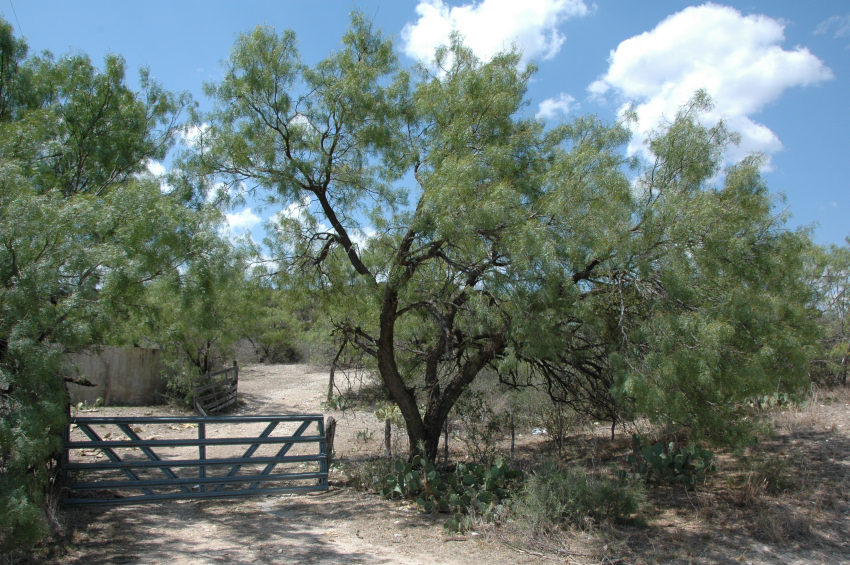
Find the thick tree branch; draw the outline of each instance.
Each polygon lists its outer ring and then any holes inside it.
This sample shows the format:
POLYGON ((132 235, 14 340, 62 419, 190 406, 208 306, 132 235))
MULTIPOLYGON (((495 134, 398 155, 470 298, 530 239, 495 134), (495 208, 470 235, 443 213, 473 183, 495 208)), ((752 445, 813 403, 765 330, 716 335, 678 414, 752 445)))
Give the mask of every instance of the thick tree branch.
POLYGON ((587 266, 584 270, 573 274, 571 278, 574 283, 578 283, 579 281, 588 279, 592 273, 593 269, 601 263, 601 259, 593 259, 587 266))
POLYGON ((364 276, 368 276, 374 280, 374 276, 361 260, 354 245, 349 236, 347 231, 333 209, 328 200, 326 194, 326 189, 317 188, 311 191, 317 198, 326 217, 329 221, 336 232, 340 244, 343 248, 356 272, 364 276))
POLYGON ((75 377, 67 376, 63 378, 64 382, 87 387, 96 387, 98 384, 90 382, 86 377, 75 377))

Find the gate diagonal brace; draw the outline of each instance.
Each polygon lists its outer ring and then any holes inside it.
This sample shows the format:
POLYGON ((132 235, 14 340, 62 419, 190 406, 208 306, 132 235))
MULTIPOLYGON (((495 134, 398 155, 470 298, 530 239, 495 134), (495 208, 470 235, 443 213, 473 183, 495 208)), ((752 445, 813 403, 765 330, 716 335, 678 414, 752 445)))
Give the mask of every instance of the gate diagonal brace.
MULTIPOLYGON (((258 437, 262 439, 269 437, 276 427, 279 422, 275 421, 269 423, 269 424, 262 433, 258 437)), ((250 459, 262 443, 253 443, 249 447, 241 457, 243 459, 250 459)), ((243 465, 241 464, 235 464, 229 471, 225 477, 232 477, 237 475, 243 465)), ((223 483, 215 487, 214 491, 220 491, 224 489, 225 484, 223 483)))
MULTIPOLYGON (((141 441, 141 438, 132 429, 128 424, 122 424, 116 424, 127 436, 133 442, 141 441)), ((138 447, 150 460, 159 462, 163 460, 154 452, 152 448, 145 446, 138 447)), ((172 479, 179 479, 178 475, 169 467, 163 466, 159 468, 166 477, 172 479)), ((191 490, 185 486, 180 488, 184 492, 191 492, 191 490)))
MULTIPOLYGON (((93 442, 103 442, 104 440, 87 424, 82 423, 77 423, 77 427, 93 442)), ((106 447, 98 447, 113 463, 120 463, 124 461, 115 453, 112 448, 106 447)), ((122 467, 122 471, 131 481, 141 481, 140 477, 133 471, 122 467)), ((147 488, 140 487, 140 490, 146 495, 154 495, 153 491, 147 488)))
MULTIPOLYGON (((301 424, 293 434, 291 437, 296 438, 301 436, 309 427, 312 422, 308 420, 301 423, 301 424)), ((285 443, 276 454, 277 458, 283 457, 295 443, 285 443)), ((269 475, 277 464, 278 463, 269 463, 259 475, 269 475)), ((260 483, 255 481, 249 488, 252 489, 257 489, 260 483)))

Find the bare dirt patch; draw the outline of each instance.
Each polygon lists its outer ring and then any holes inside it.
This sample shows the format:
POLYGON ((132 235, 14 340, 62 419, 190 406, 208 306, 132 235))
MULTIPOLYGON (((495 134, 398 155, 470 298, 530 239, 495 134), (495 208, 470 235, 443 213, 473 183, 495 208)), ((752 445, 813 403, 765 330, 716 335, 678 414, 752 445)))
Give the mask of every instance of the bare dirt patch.
MULTIPOLYGON (((458 535, 444 531, 445 516, 422 515, 410 502, 390 502, 345 486, 346 478, 338 467, 332 470, 330 492, 307 495, 177 502, 140 505, 66 509, 63 518, 70 526, 70 546, 53 563, 193 564, 198 563, 388 563, 410 564, 615 563, 681 563, 850 564, 850 391, 845 389, 819 394, 806 407, 779 411, 772 416, 773 434, 743 454, 719 454, 719 472, 695 492, 672 486, 655 486, 649 491, 653 510, 643 527, 600 524, 589 532, 565 531, 543 540, 528 539, 510 524, 497 528, 482 523, 475 532, 458 535)), ((238 414, 323 413, 339 420, 335 450, 340 466, 361 464, 383 452, 383 425, 370 410, 323 411, 328 372, 307 365, 249 366, 240 369, 238 414)), ((577 432, 564 446, 564 458, 591 468, 621 461, 629 451, 629 440, 621 434, 613 443, 606 438, 610 430, 603 424, 577 432)), ((534 460, 557 453, 551 441, 525 433, 519 440, 518 454, 534 460)), ((103 407, 84 415, 189 415, 170 406, 129 408, 103 407)), ((403 434, 394 434, 396 454, 407 450, 403 434)))

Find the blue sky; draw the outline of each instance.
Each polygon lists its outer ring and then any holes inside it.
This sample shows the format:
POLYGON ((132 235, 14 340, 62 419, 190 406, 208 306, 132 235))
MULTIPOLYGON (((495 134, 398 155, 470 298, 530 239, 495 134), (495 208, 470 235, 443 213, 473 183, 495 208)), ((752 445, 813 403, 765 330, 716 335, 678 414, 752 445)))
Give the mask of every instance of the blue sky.
MULTIPOLYGON (((459 31, 478 55, 485 58, 505 46, 518 45, 540 67, 529 90, 529 111, 548 121, 590 112, 612 121, 629 102, 635 104, 640 118, 630 151, 640 152, 643 133, 663 116, 672 117, 676 108, 699 88, 706 88, 716 101, 715 119, 721 116, 742 135, 742 145, 728 155, 731 160, 753 150, 769 157, 764 175, 772 193, 785 193, 792 226, 815 225, 816 242, 843 244, 850 231, 850 184, 846 170, 850 154, 850 81, 850 3, 839 1, 755 0, 705 4, 675 0, 585 0, 446 0, 345 2, 177 0, 117 1, 0 0, 0 14, 26 38, 32 52, 48 49, 58 56, 73 50, 88 53, 96 63, 108 52, 124 56, 132 79, 142 65, 168 90, 191 92, 203 107, 210 107, 201 90, 204 82, 222 78, 220 62, 226 58, 237 34, 263 24, 295 30, 305 62, 317 61, 335 49, 347 26, 349 11, 359 7, 386 33, 394 37, 405 65, 429 56, 452 29, 459 31)), ((261 238, 260 222, 275 210, 260 210, 232 209, 230 219, 235 231, 250 230, 261 238)))

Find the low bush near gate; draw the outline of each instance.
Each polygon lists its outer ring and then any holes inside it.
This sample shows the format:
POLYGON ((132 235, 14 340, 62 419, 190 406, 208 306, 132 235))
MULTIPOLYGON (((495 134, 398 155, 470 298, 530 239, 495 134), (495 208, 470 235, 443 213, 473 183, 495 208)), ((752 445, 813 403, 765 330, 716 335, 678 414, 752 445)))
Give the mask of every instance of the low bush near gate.
POLYGON ((424 512, 450 512, 452 516, 445 525, 448 530, 463 531, 470 526, 470 513, 496 517, 504 513, 503 502, 510 498, 523 482, 524 477, 521 471, 509 469, 500 457, 490 466, 486 465, 458 463, 453 473, 443 476, 432 463, 420 456, 415 456, 409 464, 397 459, 394 472, 384 478, 385 485, 380 492, 384 497, 391 499, 399 497, 414 499, 424 512))
POLYGON ((698 484, 705 481, 707 475, 716 471, 716 467, 713 462, 713 452, 706 450, 694 445, 683 447, 677 446, 674 441, 666 445, 658 442, 651 445, 643 441, 636 433, 633 437, 633 452, 627 459, 632 472, 648 480, 676 482, 681 482, 688 488, 692 488, 698 484))
POLYGON ((579 469, 560 469, 550 461, 535 471, 526 482, 522 490, 512 503, 511 513, 520 525, 535 535, 548 533, 565 525, 584 529, 598 522, 630 523, 639 522, 646 504, 646 491, 642 482, 593 476, 579 469))

